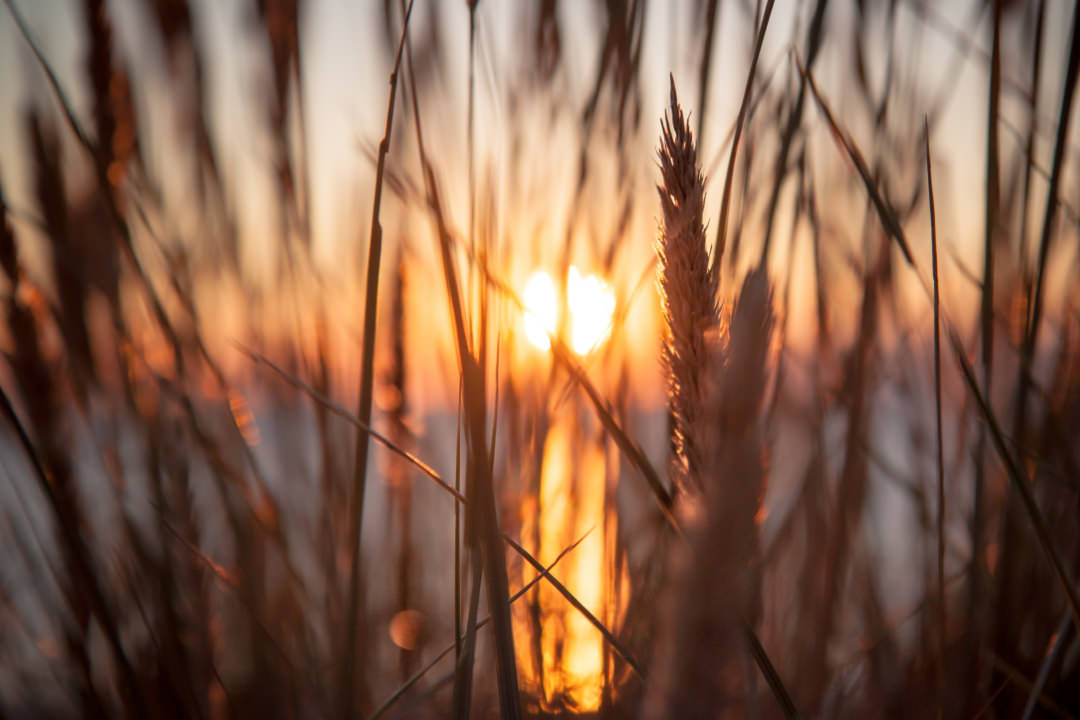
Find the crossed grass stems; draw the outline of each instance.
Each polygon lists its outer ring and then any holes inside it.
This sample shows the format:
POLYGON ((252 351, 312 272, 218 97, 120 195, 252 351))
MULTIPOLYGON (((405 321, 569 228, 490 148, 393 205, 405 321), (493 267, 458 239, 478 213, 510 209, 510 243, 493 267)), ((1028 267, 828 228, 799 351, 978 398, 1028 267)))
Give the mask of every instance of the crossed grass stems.
MULTIPOLYGON (((855 167, 864 185, 868 197, 881 224, 919 280, 922 287, 932 298, 934 313, 935 394, 937 410, 939 493, 938 540, 943 543, 944 529, 941 524, 944 516, 944 466, 941 454, 941 378, 940 321, 944 320, 955 355, 969 393, 976 402, 984 425, 989 430, 991 442, 1006 468, 1008 476, 1022 501, 1022 506, 1034 529, 1040 546, 1046 554, 1067 597, 1069 613, 1074 624, 1080 629, 1080 610, 1074 585, 1056 548, 1029 487, 1030 480, 989 405, 985 386, 980 388, 975 373, 967 359, 959 333, 948 319, 940 316, 939 286, 937 268, 937 243, 931 173, 929 119, 924 128, 927 179, 930 185, 931 227, 933 273, 929 284, 919 270, 896 212, 878 187, 869 170, 866 162, 850 134, 837 123, 827 103, 818 90, 811 71, 803 66, 801 59, 796 57, 801 78, 820 108, 834 135, 840 139, 842 148, 855 167)), ((402 48, 408 56, 407 28, 412 2, 405 18, 391 82, 391 97, 388 105, 386 133, 380 145, 379 161, 376 176, 376 200, 374 204, 364 335, 362 388, 367 387, 367 402, 362 395, 357 415, 350 413, 257 353, 246 351, 254 360, 265 365, 305 392, 316 402, 353 424, 364 441, 359 444, 364 447, 369 438, 381 443, 402 457, 454 498, 455 508, 459 505, 469 506, 469 492, 463 494, 446 482, 418 458, 393 443, 370 427, 370 392, 373 370, 374 327, 375 307, 378 285, 378 248, 382 237, 379 222, 379 198, 385 173, 384 161, 388 152, 398 72, 402 61, 402 48)), ((414 78, 410 85, 416 122, 417 139, 420 146, 428 204, 440 244, 443 266, 454 314, 457 348, 464 375, 472 382, 480 382, 480 386, 466 393, 473 403, 486 402, 482 380, 485 376, 486 350, 472 342, 458 293, 458 285, 452 255, 461 249, 446 225, 439 204, 432 167, 424 153, 420 125, 419 104, 416 100, 416 84, 414 78)), ((155 318, 176 348, 181 344, 150 280, 141 265, 133 247, 128 226, 123 220, 114 194, 93 143, 82 129, 71 110, 58 80, 33 41, 10 0, 5 0, 22 33, 29 43, 39 63, 45 71, 51 87, 59 101, 66 121, 79 143, 94 162, 96 179, 109 211, 109 218, 122 239, 121 248, 136 271, 141 286, 151 302, 155 318)), ((673 500, 642 451, 622 428, 593 384, 558 338, 554 336, 552 344, 554 358, 584 390, 603 425, 629 460, 645 479, 656 499, 658 507, 677 536, 681 536, 681 531, 671 511, 673 500)), ((1039 252, 1039 263, 1032 315, 1028 320, 1021 355, 1018 412, 1022 417, 1027 394, 1038 386, 1031 377, 1030 368, 1039 327, 1043 281, 1051 222, 1051 207, 1056 201, 1056 190, 1064 163, 1063 138, 1067 133, 1071 94, 1067 92, 1062 109, 1063 117, 1058 126, 1058 140, 1050 173, 1050 189, 1039 252)), ((510 537, 503 534, 500 538, 539 572, 526 586, 510 597, 509 603, 519 597, 542 578, 547 579, 604 637, 617 653, 637 675, 643 677, 641 667, 619 643, 615 635, 590 613, 569 591, 550 575, 550 571, 561 558, 581 542, 577 541, 563 550, 551 565, 544 567, 510 537)), ((723 239, 727 231, 727 210, 738 141, 747 111, 751 108, 751 84, 772 5, 770 0, 761 24, 746 89, 736 125, 724 188, 724 201, 718 233, 718 247, 723 248, 723 239)), ((747 632, 753 644, 756 660, 788 716, 794 716, 794 706, 752 630, 748 627, 747 632)), ((465 252, 471 263, 469 270, 480 273, 484 287, 492 287, 520 308, 520 301, 509 286, 497 278, 484 259, 469 248, 465 252)), ((377 710, 376 715, 380 714, 412 687, 418 679, 454 648, 461 648, 457 638, 454 645, 446 649, 415 674, 377 710)), ((465 412, 470 418, 472 442, 477 443, 487 435, 482 410, 475 406, 465 412)), ((355 538, 353 569, 350 575, 353 588, 359 579, 355 559, 358 555, 359 523, 362 514, 354 508, 350 534, 355 538)), ((494 442, 485 448, 480 445, 472 445, 474 469, 483 469, 483 455, 490 462, 494 442)), ((944 613, 944 585, 942 548, 939 544, 938 612, 944 613)), ((1065 84, 1068 91, 1075 85, 1077 55, 1075 42, 1070 53, 1070 62, 1065 84)), ((355 503, 363 500, 363 474, 366 463, 358 462, 356 467, 358 492, 353 495, 355 503)), ((500 698, 504 715, 512 717, 521 712, 513 710, 513 697, 501 691, 500 698)), ((474 616, 469 623, 468 635, 475 638, 475 631, 487 623, 487 619, 477 621, 474 616)), ((512 643, 505 632, 497 633, 497 642, 501 636, 504 650, 499 653, 501 666, 506 657, 506 642, 512 643)), ((21 429, 21 425, 5 395, 6 416, 21 429)), ((27 435, 23 432, 24 445, 40 468, 27 435)), ((135 205, 148 228, 152 229, 136 198, 135 205)), ((350 590, 350 607, 355 608, 355 592, 350 590)), ((488 557, 499 557, 490 547, 484 550, 488 557)), ((189 550, 207 560, 193 545, 189 550)), ((350 647, 354 642, 354 632, 346 640, 350 647)), ((175 355, 179 366, 182 362, 182 352, 175 355)), ((349 672, 352 663, 346 661, 344 671, 349 672)), ((206 361, 213 362, 203 347, 206 361)), ((504 669, 500 674, 501 681, 507 676, 504 669)), ((491 433, 494 437, 495 424, 493 420, 491 433)), ((984 304, 983 311, 985 322, 987 310, 984 304)), ((474 572, 478 577, 479 569, 474 567, 474 572)), ((411 75, 412 62, 407 67, 411 75)), ((470 93, 470 111, 473 102, 470 93)), ((940 651, 944 652, 944 639, 940 651)), ((502 575, 505 582, 505 568, 502 575)))

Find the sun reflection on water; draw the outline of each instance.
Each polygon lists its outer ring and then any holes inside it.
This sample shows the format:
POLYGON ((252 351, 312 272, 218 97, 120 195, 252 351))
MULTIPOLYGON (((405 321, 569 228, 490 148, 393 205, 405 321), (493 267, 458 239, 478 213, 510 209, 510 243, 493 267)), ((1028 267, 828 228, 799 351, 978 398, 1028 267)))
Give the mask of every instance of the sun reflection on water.
MULTIPOLYGON (((546 564, 583 535, 585 539, 561 561, 552 573, 595 615, 607 623, 616 622, 620 613, 611 594, 611 558, 605 559, 605 489, 609 467, 603 444, 589 441, 569 416, 555 418, 544 443, 538 506, 531 503, 524 513, 522 537, 539 539, 539 547, 530 548, 546 564)), ((600 633, 549 584, 539 585, 540 637, 538 646, 531 641, 518 644, 519 666, 528 680, 540 691, 544 702, 554 706, 565 703, 582 712, 600 708, 604 684, 604 644, 600 633), (536 667, 538 649, 542 667, 536 667)), ((535 637, 535 628, 526 612, 514 617, 521 637, 535 637)), ((531 570, 523 567, 522 582, 528 582, 531 570)))

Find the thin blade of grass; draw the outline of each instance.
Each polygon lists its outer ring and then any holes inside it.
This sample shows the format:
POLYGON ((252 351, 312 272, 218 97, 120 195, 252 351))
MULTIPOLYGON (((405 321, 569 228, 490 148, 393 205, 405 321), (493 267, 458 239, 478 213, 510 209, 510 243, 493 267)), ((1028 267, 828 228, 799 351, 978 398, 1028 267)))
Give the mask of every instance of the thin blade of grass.
MULTIPOLYGON (((991 397, 994 336, 995 239, 999 217, 1000 183, 999 137, 1001 80, 1000 29, 1003 10, 1001 1, 996 0, 993 4, 992 31, 987 117, 987 160, 985 184, 984 244, 983 269, 980 286, 980 356, 982 376, 982 391, 986 397, 991 397)), ((986 428, 980 424, 976 439, 974 485, 975 505, 972 524, 973 558, 983 557, 982 538, 985 511, 983 498, 986 474, 986 428)), ((974 610, 973 623, 977 628, 982 618, 974 604, 983 591, 984 573, 980 562, 972 564, 972 592, 969 607, 974 610)), ((1010 565, 1007 554, 1002 565, 1004 569, 1010 565)), ((1011 524, 1012 512, 1005 523, 1007 529, 1011 524)))
MULTIPOLYGON (((455 501, 454 506, 453 548, 454 578, 454 617, 455 639, 455 663, 460 662, 461 652, 461 566, 461 503, 455 501)), ((460 495, 461 455, 461 438, 463 426, 462 418, 463 408, 463 383, 459 382, 459 391, 455 449, 454 482, 453 490, 460 495)))
MULTIPOLYGON (((775 0, 768 0, 757 36, 744 90, 737 117, 723 189, 722 201, 714 252, 714 263, 719 263, 723 256, 726 244, 727 228, 736 157, 750 103, 754 79, 765 35, 771 16, 775 0)), ((820 3, 824 6, 824 0, 820 3)))
MULTIPOLYGON (((759 263, 763 267, 767 259, 781 188, 787 172, 787 161, 794 138, 800 124, 806 95, 806 80, 804 75, 801 82, 795 104, 784 128, 775 166, 774 179, 770 194, 769 203, 766 213, 766 226, 759 263)), ((807 68, 813 67, 821 47, 824 30, 824 21, 828 0, 818 0, 807 30, 807 68)))
POLYGON ((779 702, 786 718, 790 720, 795 720, 800 717, 797 709, 778 672, 770 659, 752 626, 744 622, 743 629, 749 643, 754 660, 776 698, 779 702))
POLYGON ((839 126, 828 104, 820 93, 811 72, 804 68, 801 61, 797 56, 796 61, 801 75, 806 78, 807 82, 835 137, 839 139, 861 178, 869 197, 886 232, 895 240, 908 264, 915 268, 915 262, 905 235, 894 210, 889 202, 881 194, 865 160, 850 134, 839 126))
POLYGON ((1050 560, 1057 577, 1066 593, 1075 625, 1080 631, 1080 599, 1073 583, 1068 576, 1063 560, 1054 544, 1025 474, 1009 448, 1004 435, 987 401, 979 390, 973 371, 965 356, 960 339, 953 330, 949 335, 969 390, 977 402, 981 414, 990 431, 992 440, 1014 486, 1020 495, 1025 510, 1031 521, 1040 544, 1050 560))
POLYGON ((352 425, 413 465, 425 475, 462 503, 466 500, 456 489, 444 481, 434 469, 414 454, 404 449, 341 406, 325 396, 260 353, 249 349, 236 342, 236 347, 253 361, 265 366, 291 385, 305 393, 317 403, 352 425))
POLYGON ((512 720, 522 717, 510 609, 505 600, 509 593, 504 551, 501 543, 489 454, 494 450, 486 445, 485 341, 481 338, 479 353, 475 354, 470 342, 452 250, 453 241, 443 212, 433 167, 428 157, 423 140, 422 122, 410 49, 408 66, 410 94, 419 156, 424 177, 429 214, 437 242, 455 333, 455 344, 462 376, 468 450, 467 458, 465 535, 467 542, 473 549, 473 557, 483 562, 487 576, 487 594, 494 625, 497 683, 500 708, 503 717, 512 720))
MULTIPOLYGON (((1013 134, 1017 142, 1021 146, 1024 160, 1023 180, 1021 189, 1020 234, 1020 263, 1026 291, 1030 291, 1030 261, 1027 249, 1027 233, 1029 216, 1032 210, 1033 201, 1031 193, 1033 175, 1037 173, 1048 181, 1051 174, 1040 165, 1035 156, 1035 146, 1037 134, 1038 100, 1038 93, 1033 91, 1028 99, 1029 126, 1026 135, 1004 117, 1000 118, 1001 125, 1013 134)), ((1032 47, 1032 61, 1031 88, 1040 88, 1044 61, 1042 50, 1046 28, 1046 0, 1039 0, 1037 8, 1032 47)), ((1075 211, 1065 202, 1059 201, 1074 222, 1077 216, 1075 211)))
MULTIPOLYGON (((390 87, 384 133, 379 148, 375 179, 365 290, 365 300, 360 385, 357 416, 365 425, 370 424, 373 395, 374 353, 379 277, 382 243, 382 228, 380 218, 383 181, 386 159, 389 152, 399 74, 413 4, 411 0, 404 14, 401 33, 389 82, 390 87)), ((344 650, 340 668, 339 707, 343 718, 351 719, 356 694, 351 686, 355 673, 356 635, 358 628, 360 581, 360 549, 369 444, 369 434, 358 428, 356 440, 356 454, 353 477, 353 494, 350 502, 348 532, 348 550, 351 555, 345 623, 344 650)))
POLYGON ((946 512, 945 475, 943 449, 940 331, 940 302, 935 204, 932 173, 928 119, 924 117, 925 156, 930 210, 933 292, 933 327, 936 427, 938 487, 937 538, 938 620, 939 630, 940 694, 939 699, 942 704, 938 711, 943 713, 944 697, 945 659, 947 640, 946 630, 945 557, 945 520, 946 512))
POLYGON ((705 36, 698 74, 699 83, 698 104, 697 103, 698 113, 696 133, 699 143, 703 143, 703 134, 704 122, 708 108, 708 97, 715 38, 719 20, 719 0, 709 0, 702 19, 705 24, 705 36))
POLYGON ((1046 654, 1041 664, 1026 704, 1023 715, 1021 720, 1030 720, 1037 704, 1043 695, 1043 691, 1051 670, 1066 642, 1070 621, 1070 614, 1067 610, 1062 616, 1053 636, 1053 645, 1046 654))
POLYGON ((1002 0, 994 0, 994 7, 989 96, 987 120, 987 163, 985 183, 984 256, 983 280, 980 305, 982 356, 985 383, 984 392, 990 395, 989 380, 992 363, 992 353, 994 336, 993 313, 994 291, 994 247, 999 214, 1000 180, 999 141, 998 122, 1001 88, 1000 29, 1003 6, 1002 0))
POLYGON ((473 580, 470 591, 468 615, 466 622, 464 636, 461 642, 461 652, 455 667, 454 678, 451 717, 457 720, 468 720, 471 708, 473 675, 475 664, 475 650, 477 626, 477 616, 482 584, 483 570, 484 566, 480 549, 474 545, 470 549, 470 566, 473 580))
MULTIPOLYGON (((992 654, 992 665, 1006 677, 1006 682, 1011 682, 1019 688, 1030 692, 1036 689, 1034 685, 1020 670, 997 654, 992 654)), ((1037 697, 1038 703, 1053 716, 1066 720, 1076 720, 1076 716, 1041 692, 1037 697)))

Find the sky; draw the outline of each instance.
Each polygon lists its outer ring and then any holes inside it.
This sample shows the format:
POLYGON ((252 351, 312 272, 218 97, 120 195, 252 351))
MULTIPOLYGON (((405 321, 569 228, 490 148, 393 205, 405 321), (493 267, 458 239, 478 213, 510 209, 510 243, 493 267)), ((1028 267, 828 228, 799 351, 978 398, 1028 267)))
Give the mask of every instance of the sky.
MULTIPOLYGON (((302 20, 301 48, 316 266, 349 306, 355 305, 368 233, 373 164, 367 154, 382 134, 390 69, 376 1, 308 0, 302 20)), ((557 229, 571 198, 576 158, 556 148, 574 141, 575 119, 589 92, 602 39, 587 3, 562 3, 565 67, 558 79, 555 115, 514 114, 511 92, 520 78, 520 6, 506 2, 480 2, 477 29, 477 166, 495 173, 503 236, 517 249, 510 280, 521 287, 533 269, 552 265, 562 240, 557 229), (516 122, 534 154, 524 174, 513 174, 510 138, 516 122)), ((975 2, 934 3, 942 21, 924 33, 913 32, 921 22, 908 0, 898 3, 896 38, 912 76, 931 96, 944 88, 949 101, 932 140, 941 238, 969 268, 980 268, 987 73, 988 13, 974 14, 975 2), (956 67, 953 31, 972 37, 977 51, 956 67)), ((249 268, 272 267, 276 244, 267 137, 251 130, 260 126, 258 90, 268 71, 249 21, 250 5, 240 0, 192 0, 197 34, 208 69, 212 132, 219 138, 226 184, 238 189, 232 193, 249 268)), ((643 157, 631 180, 648 211, 638 213, 621 273, 627 286, 651 257, 656 218, 652 153, 671 72, 680 88, 694 88, 696 50, 679 36, 691 16, 688 2, 648 3, 642 66, 642 130, 637 138, 643 157)), ((445 45, 440 77, 422 97, 430 144, 436 151, 452 224, 463 229, 468 221, 467 183, 461 182, 466 166, 468 14, 465 2, 419 2, 412 23, 416 35, 437 15, 445 45)), ((13 209, 33 214, 20 119, 27 103, 52 104, 41 77, 6 8, 0 8, 0 178, 13 209)), ((176 131, 163 55, 139 1, 108 1, 122 55, 136 76, 139 126, 147 138, 167 138, 176 131)), ((742 3, 724 3, 701 158, 710 165, 734 118, 743 86, 751 40, 742 3)), ((89 104, 82 73, 81 3, 70 0, 13 0, 84 118, 89 104)), ((1048 166, 1070 7, 1066 0, 1049 0, 1043 115, 1047 129, 1035 154, 1048 166)), ((816 69, 822 88, 860 143, 871 137, 863 113, 851 112, 851 57, 832 50, 828 40, 816 69)), ((763 73, 787 63, 792 28, 805 26, 808 2, 778 1, 759 67, 763 73)), ((162 179, 176 210, 185 196, 183 175, 168 171, 177 164, 176 151, 167 141, 144 146, 148 164, 162 179)), ((821 115, 809 115, 824 164, 842 167, 846 162, 839 152, 832 153, 821 115)), ((974 290, 947 267, 946 303, 965 309, 974 290)), ((852 22, 850 3, 836 3, 829 16, 829 34, 841 40, 852 22)), ((390 164, 418 178, 411 134, 390 164)), ((1006 92, 1002 115, 1023 129, 1024 117, 1017 94, 1006 92)), ((722 164, 708 185, 707 217, 717 217, 722 164)), ((197 237, 201 229, 177 209, 173 217, 179 235, 197 237)), ((66 138, 65 165, 86 175, 79 151, 66 138)), ((913 305, 926 306, 925 291, 914 275, 905 291, 913 305)), ((793 258, 775 257, 774 268, 790 261, 808 268, 806 243, 798 243, 793 258)), ((883 50, 888 19, 880 15, 869 50, 883 50)), ((914 148, 895 162, 920 173, 921 153, 914 148)), ((928 259, 928 232, 911 237, 917 256, 928 259)), ((1005 78, 1026 85, 1027 67, 1007 65, 1005 78)), ((794 311, 807 327, 812 316, 811 303, 794 303, 794 311)), ((793 276, 795 292, 805 293, 811 284, 807 274, 793 276)), ((1069 171, 1064 186, 1075 198, 1075 171, 1069 171)), ((696 89, 681 94, 692 115, 696 89)), ((870 66, 871 82, 880 82, 884 67, 870 66)), ((586 271, 596 271, 596 258, 579 258, 586 271)), ((1011 152, 1015 139, 1003 131, 1002 146, 1011 152)), ((409 109, 399 104, 399 127, 412 131, 400 122, 409 109)), ((386 213, 393 216, 395 199, 389 198, 386 213)), ((413 231, 394 225, 387 234, 413 231)), ((43 242, 30 232, 26 244, 43 242)))

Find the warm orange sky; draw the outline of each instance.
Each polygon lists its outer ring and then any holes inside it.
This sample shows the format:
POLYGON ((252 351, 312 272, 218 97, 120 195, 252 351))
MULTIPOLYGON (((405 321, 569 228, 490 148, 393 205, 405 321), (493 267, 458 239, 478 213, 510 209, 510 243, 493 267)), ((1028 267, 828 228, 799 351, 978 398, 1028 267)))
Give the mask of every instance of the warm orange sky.
MULTIPOLYGON (((380 38, 375 1, 313 0, 307 3, 301 38, 310 159, 315 260, 346 345, 360 328, 360 279, 370 215, 372 164, 363 152, 382 136, 389 66, 380 38)), ((577 116, 589 92, 601 38, 583 3, 564 5, 564 68, 556 80, 557 100, 543 99, 559 110, 553 115, 537 112, 510 128, 509 93, 517 81, 520 29, 511 3, 481 2, 478 18, 477 93, 477 167, 496 178, 497 237, 505 249, 502 272, 520 291, 534 269, 554 270, 564 240, 563 229, 577 167, 575 153, 557 150, 578 145, 577 116), (510 168, 512 129, 525 139, 528 167, 510 168)), ((192 1, 209 71, 212 129, 218 136, 227 184, 233 187, 246 264, 256 276, 277 242, 272 227, 269 163, 253 89, 266 71, 239 2, 192 1)), ((897 38, 911 67, 903 69, 932 96, 950 86, 948 106, 933 138, 940 238, 972 269, 981 267, 982 201, 985 146, 986 61, 974 52, 956 77, 942 77, 955 51, 941 31, 911 32, 921 22, 903 1, 897 13, 897 38)), ((656 220, 654 148, 670 70, 682 90, 682 101, 694 115, 696 50, 677 40, 690 15, 688 3, 650 3, 642 62, 642 127, 630 141, 640 148, 640 162, 629 171, 636 212, 609 281, 624 298, 651 259, 656 220)), ((451 221, 460 233, 467 228, 465 60, 468 23, 466 3, 418 3, 413 30, 420 33, 436 7, 448 60, 439 83, 422 98, 428 121, 425 131, 436 156, 451 221)), ((6 193, 16 209, 32 209, 19 116, 26 102, 51 102, 6 9, 0 9, 0 167, 6 193)), ((140 129, 151 138, 169 138, 173 132, 163 58, 136 3, 125 0, 109 3, 125 58, 135 70, 140 129)), ((701 156, 709 166, 734 117, 744 81, 750 42, 747 21, 736 4, 725 5, 701 156)), ((81 78, 81 19, 74 0, 15 0, 82 112, 88 102, 81 78)), ((860 142, 871 137, 865 116, 852 101, 850 58, 836 47, 846 47, 851 8, 844 3, 828 17, 836 48, 827 40, 816 70, 821 86, 860 142)), ((402 223, 399 203, 391 195, 384 203, 384 226, 390 247, 402 233, 410 235, 421 278, 436 277, 426 217, 415 213, 402 223)), ((590 219, 580 228, 573 260, 585 273, 604 273, 588 249, 590 232, 604 236, 615 219, 615 200, 594 186, 587 194, 590 219)), ((1056 118, 1058 86, 1069 2, 1050 0, 1044 115, 1056 118)), ((784 62, 794 23, 805 25, 806 3, 779 1, 759 68, 764 73, 784 62)), ((786 242, 777 242, 772 264, 778 274, 794 261, 793 296, 806 299, 813 285, 806 236, 799 235, 794 258, 784 258, 786 242)), ((144 143, 147 160, 177 208, 183 205, 183 179, 165 171, 177 152, 168 142, 144 143)), ((442 309, 431 313, 431 292, 409 299, 421 335, 449 350, 442 309)), ((935 4, 948 22, 973 36, 978 49, 988 46, 988 18, 970 28, 972 1, 935 4)), ((655 335, 655 295, 650 283, 639 295, 629 324, 644 349, 655 335)), ((390 168, 418 179, 407 106, 398 105, 399 138, 406 150, 391 155, 390 168)), ((966 312, 975 290, 947 260, 943 265, 946 307, 966 312)), ((816 164, 842 171, 846 162, 811 109, 816 164)), ((928 223, 921 212, 907 230, 925 277, 930 269, 928 223)), ((792 302, 793 340, 813 327, 812 302, 792 302)), ((708 183, 707 219, 713 229, 720 199, 722 164, 708 183)), ((915 317, 929 308, 923 291, 912 275, 905 290, 915 317)), ((1015 95, 1007 93, 1002 113, 1021 129, 1025 119, 1015 95)), ((242 331, 245 319, 235 314, 218 317, 224 335, 242 331)), ((913 148, 895 164, 921 173, 921 148, 913 148)), ((173 219, 182 238, 199 232, 179 211, 173 219)), ((1052 137, 1046 133, 1036 153, 1048 166, 1052 137)), ((1026 67, 1005 67, 1006 77, 1025 83, 1026 67)), ((616 185, 615 168, 599 161, 596 171, 616 185)), ((1066 173, 1066 196, 1075 197, 1076 167, 1066 173)), ((1002 132, 1003 152, 1015 152, 1015 138, 1002 132)), ((436 372, 423 375, 442 388, 446 379, 436 372)), ((651 349, 639 364, 655 370, 651 349)), ((41 240, 20 226, 28 245, 41 240)), ((611 139, 593 138, 601 154, 611 139)), ((912 122, 921 122, 921 109, 910 108, 912 122)), ((857 241, 858 227, 840 229, 857 241)), ((883 39, 886 19, 875 24, 883 39)), ((760 231, 751 218, 746 233, 760 231)))

